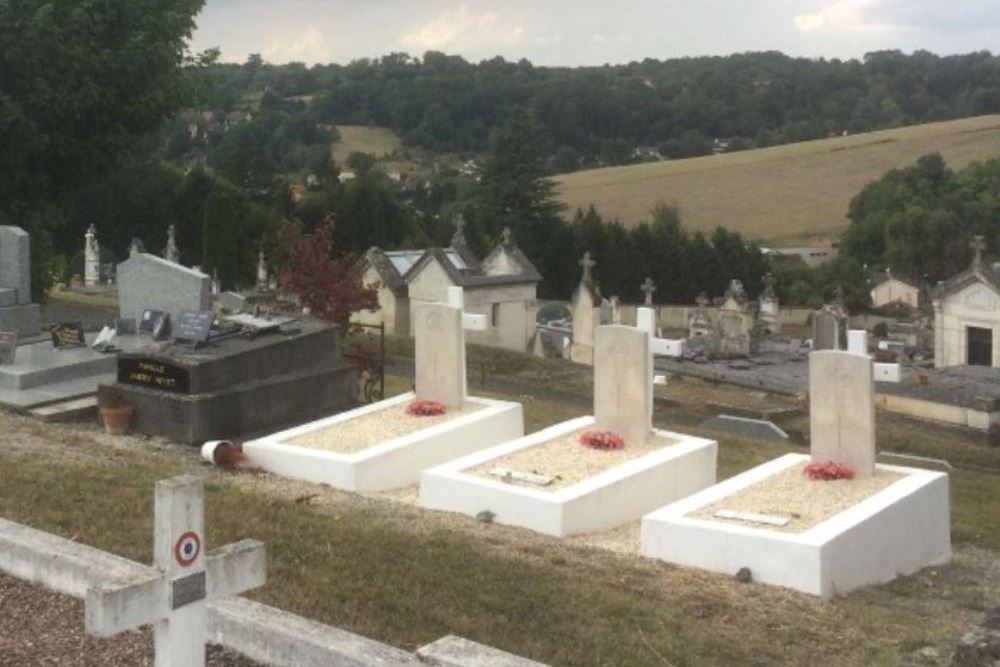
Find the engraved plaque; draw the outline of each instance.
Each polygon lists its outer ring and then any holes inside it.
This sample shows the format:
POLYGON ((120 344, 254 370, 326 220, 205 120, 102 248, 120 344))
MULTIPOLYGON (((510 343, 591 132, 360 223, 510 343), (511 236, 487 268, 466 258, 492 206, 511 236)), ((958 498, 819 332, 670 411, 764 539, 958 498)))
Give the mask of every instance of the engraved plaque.
POLYGON ((206 598, 206 573, 203 571, 172 581, 171 603, 174 610, 206 598))

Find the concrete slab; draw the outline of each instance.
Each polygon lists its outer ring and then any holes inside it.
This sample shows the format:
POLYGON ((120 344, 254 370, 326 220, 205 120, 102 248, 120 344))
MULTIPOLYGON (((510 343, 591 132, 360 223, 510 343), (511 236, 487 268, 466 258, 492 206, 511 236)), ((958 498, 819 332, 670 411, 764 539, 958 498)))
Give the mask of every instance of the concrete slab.
POLYGON ((29 409, 96 394, 97 385, 110 384, 115 381, 116 375, 112 373, 91 376, 47 384, 39 387, 21 390, 0 388, 0 407, 4 407, 21 410, 29 409))
POLYGON ((96 416, 98 405, 97 396, 88 396, 83 398, 73 399, 32 409, 28 412, 34 417, 48 423, 79 420, 87 417, 96 416))
POLYGON ((789 438, 788 434, 771 421, 722 414, 702 422, 698 427, 708 430, 731 434, 736 436, 776 442, 787 442, 789 438))
POLYGON ((436 667, 548 667, 544 664, 452 635, 449 635, 421 648, 416 651, 417 656, 426 664, 436 667))

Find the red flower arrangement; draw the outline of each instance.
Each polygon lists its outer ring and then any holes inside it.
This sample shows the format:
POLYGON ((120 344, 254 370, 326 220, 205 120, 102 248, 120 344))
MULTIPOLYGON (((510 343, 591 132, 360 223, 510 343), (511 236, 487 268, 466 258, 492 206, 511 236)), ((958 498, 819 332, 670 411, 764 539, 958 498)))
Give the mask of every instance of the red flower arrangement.
POLYGON ((623 437, 616 433, 609 431, 602 431, 590 430, 582 433, 579 437, 579 441, 581 445, 595 449, 602 450, 619 450, 624 448, 625 444, 623 437))
POLYGON ((406 409, 406 413, 411 416, 433 416, 445 414, 446 410, 445 406, 441 402, 425 399, 418 399, 410 402, 406 409))
POLYGON ((802 474, 812 481, 829 481, 843 479, 852 479, 855 473, 852 468, 844 464, 836 463, 831 461, 826 463, 817 462, 813 462, 806 465, 802 474))

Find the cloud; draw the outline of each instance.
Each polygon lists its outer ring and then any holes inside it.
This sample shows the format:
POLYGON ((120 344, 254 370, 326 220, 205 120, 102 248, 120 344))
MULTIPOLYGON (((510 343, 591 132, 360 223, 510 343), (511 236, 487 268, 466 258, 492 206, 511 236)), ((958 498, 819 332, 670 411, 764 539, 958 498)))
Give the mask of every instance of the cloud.
POLYGON ((884 0, 837 0, 813 13, 801 14, 794 16, 794 25, 800 33, 813 33, 827 31, 888 31, 905 29, 909 27, 890 11, 879 11, 887 8, 880 6, 884 0))
POLYGON ((330 56, 329 47, 325 41, 322 32, 313 25, 298 34, 277 36, 268 34, 266 41, 266 46, 261 53, 268 62, 281 62, 302 61, 308 63, 325 62, 330 56))
POLYGON ((404 34, 400 41, 403 46, 423 50, 455 50, 472 49, 498 45, 509 46, 521 43, 525 36, 524 27, 518 24, 505 24, 495 12, 473 13, 466 5, 461 5, 458 9, 444 12, 427 22, 404 34))

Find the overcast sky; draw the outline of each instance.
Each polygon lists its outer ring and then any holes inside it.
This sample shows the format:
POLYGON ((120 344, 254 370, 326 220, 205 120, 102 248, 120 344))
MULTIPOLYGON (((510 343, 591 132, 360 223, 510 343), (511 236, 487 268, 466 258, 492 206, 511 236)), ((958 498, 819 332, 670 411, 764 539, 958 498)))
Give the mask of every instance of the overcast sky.
POLYGON ((611 0, 465 0, 207 0, 192 46, 196 50, 219 45, 224 60, 242 62, 250 52, 259 52, 267 62, 348 62, 354 58, 380 56, 397 50, 419 55, 430 49, 459 54, 474 62, 500 54, 511 61, 526 57, 537 64, 560 65, 623 63, 635 60, 776 49, 795 56, 858 58, 868 51, 891 48, 909 51, 924 49, 943 54, 995 49, 1000 42, 1000 0, 611 0))

